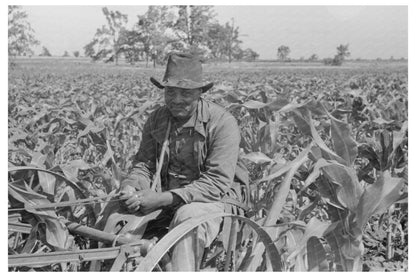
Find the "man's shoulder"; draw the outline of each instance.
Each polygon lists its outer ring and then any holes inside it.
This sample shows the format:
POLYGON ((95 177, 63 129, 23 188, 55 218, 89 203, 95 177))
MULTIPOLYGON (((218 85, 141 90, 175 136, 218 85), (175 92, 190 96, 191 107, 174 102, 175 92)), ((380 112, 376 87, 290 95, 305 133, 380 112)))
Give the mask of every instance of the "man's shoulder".
POLYGON ((210 120, 218 120, 229 117, 233 118, 235 117, 222 106, 213 102, 203 99, 203 102, 207 109, 209 116, 210 120))
POLYGON ((207 128, 210 130, 221 130, 229 132, 233 132, 237 133, 239 132, 238 123, 235 117, 223 107, 215 103, 208 101, 204 100, 206 105, 209 116, 206 118, 205 122, 207 122, 207 128))

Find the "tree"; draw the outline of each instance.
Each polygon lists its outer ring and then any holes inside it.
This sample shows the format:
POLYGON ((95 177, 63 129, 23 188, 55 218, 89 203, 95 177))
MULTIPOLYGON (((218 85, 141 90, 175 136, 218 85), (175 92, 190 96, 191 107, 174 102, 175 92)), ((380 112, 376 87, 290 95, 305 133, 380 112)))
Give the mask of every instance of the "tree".
POLYGON ((96 35, 92 41, 83 47, 85 56, 88 57, 92 58, 93 61, 98 60, 99 58, 95 48, 99 45, 99 41, 97 37, 97 34, 100 29, 97 29, 96 35))
POLYGON ((259 56, 250 56, 253 52, 245 52, 240 48, 239 28, 234 26, 233 20, 222 25, 215 21, 215 15, 212 6, 149 6, 145 14, 138 16, 138 20, 130 30, 125 27, 127 17, 117 12, 111 12, 104 8, 103 12, 107 19, 108 24, 98 28, 91 42, 84 46, 85 56, 91 57, 94 61, 104 59, 108 61, 117 60, 119 54, 123 54, 128 62, 133 63, 139 60, 146 59, 146 66, 151 58, 155 62, 164 62, 168 52, 173 51, 187 51, 198 55, 205 59, 226 59, 230 62, 234 59, 255 59, 259 56))
POLYGON ((209 50, 207 46, 209 38, 208 34, 210 25, 212 25, 215 14, 213 10, 213 6, 196 6, 192 5, 190 6, 177 6, 177 17, 172 26, 172 29, 176 39, 176 41, 172 43, 174 50, 184 50, 186 49, 194 53, 205 56, 209 50))
POLYGON ((232 60, 242 60, 244 57, 244 50, 239 47, 232 49, 231 53, 231 57, 227 55, 228 57, 228 61, 230 64, 232 60))
POLYGON ((318 55, 316 54, 312 54, 308 59, 308 61, 313 62, 317 61, 318 59, 318 55))
POLYGON ((231 22, 227 22, 223 25, 219 24, 215 19, 215 14, 212 6, 194 6, 177 6, 177 18, 172 25, 171 30, 172 28, 176 41, 171 42, 173 50, 186 50, 200 55, 206 58, 222 59, 226 58, 230 62, 234 59, 242 59, 244 55, 240 46, 241 42, 239 39, 239 28, 234 25, 234 20, 232 17, 231 22))
POLYGON ((125 24, 127 23, 127 15, 123 14, 118 11, 109 11, 105 6, 102 10, 105 17, 107 21, 107 26, 105 25, 98 29, 95 34, 93 40, 84 47, 85 55, 90 57, 94 60, 107 59, 106 62, 114 61, 118 65, 118 59, 120 52, 120 35, 125 28, 125 24))
POLYGON ((287 60, 290 53, 290 48, 288 46, 282 45, 278 48, 277 54, 278 58, 279 59, 283 61, 286 61, 287 60))
POLYGON ((52 56, 49 50, 44 46, 42 47, 42 51, 40 55, 38 56, 45 56, 49 57, 52 56))
POLYGON ((333 59, 329 58, 324 59, 323 61, 325 65, 329 65, 338 66, 342 65, 346 57, 350 56, 349 47, 349 45, 347 44, 343 45, 341 44, 336 48, 337 52, 333 59))
POLYGON ((175 41, 175 39, 168 36, 167 30, 173 26, 175 16, 169 6, 149 6, 148 9, 144 15, 138 16, 138 21, 134 26, 133 31, 137 33, 136 39, 129 42, 137 45, 140 48, 132 48, 131 51, 135 49, 138 53, 143 52, 145 55, 147 67, 149 59, 154 59, 154 67, 157 59, 161 59, 169 42, 175 41))
POLYGON ((215 60, 220 60, 224 58, 227 53, 226 49, 227 39, 227 32, 226 27, 216 22, 209 27, 208 36, 210 38, 207 42, 207 45, 210 50, 210 58, 217 59, 215 60))
POLYGON ((337 66, 341 66, 344 61, 346 57, 350 56, 350 54, 349 49, 348 51, 349 45, 347 44, 343 45, 341 44, 336 48, 337 52, 337 53, 333 59, 332 64, 332 65, 337 66))
POLYGON ((78 51, 74 51, 73 54, 74 57, 78 58, 80 54, 80 52, 78 51))
POLYGON ((250 48, 243 50, 243 59, 247 61, 255 61, 259 56, 259 54, 250 48))
POLYGON ((113 47, 113 51, 112 55, 114 58, 115 63, 118 64, 118 60, 120 44, 119 43, 120 34, 124 28, 124 26, 127 22, 127 15, 123 14, 118 11, 109 11, 105 6, 102 10, 107 20, 108 26, 112 40, 111 42, 113 47))
POLYGON ((238 60, 243 58, 244 54, 242 49, 240 48, 241 40, 239 40, 239 28, 234 26, 234 21, 232 18, 231 23, 227 22, 223 26, 217 22, 210 24, 208 34, 207 46, 210 51, 210 56, 215 59, 227 59, 229 63, 234 59, 238 60))
POLYGON ((333 63, 334 59, 332 58, 325 58, 321 61, 326 65, 333 65, 333 63))
POLYGON ((228 58, 228 62, 231 63, 233 55, 236 59, 241 59, 238 54, 240 53, 243 55, 242 51, 240 47, 241 40, 239 40, 239 28, 234 26, 234 20, 232 17, 231 24, 227 22, 225 25, 226 35, 227 33, 226 45, 225 50, 227 53, 228 58))
POLYGON ((22 11, 20 6, 10 5, 8 8, 8 55, 11 56, 29 55, 33 55, 32 47, 39 44, 39 41, 35 39, 34 32, 30 24, 27 20, 28 16, 26 12, 22 11))
MULTIPOLYGON (((109 54, 113 53, 114 48, 111 44, 111 37, 109 29, 105 26, 103 25, 102 27, 97 29, 93 39, 91 42, 84 46, 84 52, 85 56, 92 58, 93 61, 95 61, 107 58, 109 54)), ((111 56, 110 59, 112 58, 111 56)))
POLYGON ((143 59, 144 52, 143 39, 138 31, 134 30, 123 30, 121 34, 120 35, 120 48, 119 52, 124 54, 124 56, 128 63, 133 64, 138 61, 143 59))
POLYGON ((70 56, 68 52, 69 51, 65 51, 63 55, 63 57, 69 57, 70 56))
POLYGON ((345 58, 350 56, 350 53, 348 47, 349 49, 349 44, 341 45, 343 44, 339 45, 336 49, 337 49, 337 53, 336 57, 337 55, 343 62, 345 58))

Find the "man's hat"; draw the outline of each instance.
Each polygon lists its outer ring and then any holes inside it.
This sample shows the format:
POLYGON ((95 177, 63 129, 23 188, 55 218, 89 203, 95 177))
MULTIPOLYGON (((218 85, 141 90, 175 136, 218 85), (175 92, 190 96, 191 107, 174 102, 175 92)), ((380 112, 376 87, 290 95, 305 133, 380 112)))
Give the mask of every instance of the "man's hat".
POLYGON ((156 86, 161 89, 168 87, 175 87, 187 89, 192 89, 201 88, 203 93, 213 87, 213 82, 204 82, 202 79, 202 65, 200 60, 195 56, 190 54, 182 53, 173 53, 169 55, 166 69, 164 77, 162 82, 158 81, 151 76, 150 81, 156 86))

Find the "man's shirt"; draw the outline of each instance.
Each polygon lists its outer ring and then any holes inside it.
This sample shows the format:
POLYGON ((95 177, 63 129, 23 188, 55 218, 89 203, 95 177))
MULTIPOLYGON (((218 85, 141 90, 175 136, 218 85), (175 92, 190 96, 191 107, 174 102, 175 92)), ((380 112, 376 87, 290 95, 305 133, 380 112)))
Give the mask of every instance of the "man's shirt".
POLYGON ((237 194, 231 188, 234 182, 235 173, 239 152, 240 135, 238 126, 234 117, 219 105, 200 99, 195 114, 182 126, 177 126, 168 109, 164 106, 153 112, 145 124, 142 135, 142 141, 138 152, 135 157, 133 169, 127 179, 123 181, 123 185, 129 185, 140 189, 149 187, 156 168, 156 162, 159 157, 169 120, 171 121, 172 126, 169 138, 169 149, 165 154, 161 175, 163 191, 170 191, 178 195, 185 203, 198 202, 213 202, 221 200, 226 195, 238 199, 237 194))
POLYGON ((195 180, 199 177, 199 173, 198 164, 194 162, 198 159, 194 156, 194 130, 195 114, 184 124, 178 124, 175 120, 171 120, 172 124, 169 140, 169 159, 167 179, 167 189, 169 190, 179 188, 195 180))

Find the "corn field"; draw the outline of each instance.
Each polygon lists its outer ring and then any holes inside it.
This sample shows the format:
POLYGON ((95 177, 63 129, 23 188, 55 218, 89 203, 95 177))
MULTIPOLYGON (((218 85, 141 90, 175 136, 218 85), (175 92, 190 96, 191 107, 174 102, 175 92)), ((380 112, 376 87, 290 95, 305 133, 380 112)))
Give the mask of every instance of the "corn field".
MULTIPOLYGON (((240 152, 250 175, 250 186, 246 189, 251 210, 246 216, 270 236, 278 253, 278 257, 266 257, 265 246, 258 242, 258 235, 246 224, 240 224, 235 237, 232 264, 221 254, 212 256, 211 270, 260 271, 272 270, 273 258, 278 259, 278 269, 282 271, 407 271, 408 247, 408 208, 407 203, 408 173, 408 84, 407 64, 399 65, 382 64, 334 68, 280 67, 267 64, 255 63, 247 65, 205 65, 206 78, 215 82, 214 88, 202 97, 221 105, 233 114, 239 123, 241 135, 240 152)), ((163 93, 149 82, 149 76, 162 76, 163 70, 66 61, 30 60, 22 59, 9 69, 8 112, 8 200, 9 214, 8 255, 96 249, 96 241, 71 233, 65 222, 69 221, 101 230, 109 219, 113 196, 117 194, 120 183, 132 166, 132 159, 140 144, 142 128, 149 114, 164 103, 163 93), (10 229, 10 225, 26 224, 26 233, 10 229), (92 200, 86 204, 81 203, 86 199, 92 200), (108 201, 91 201, 100 198, 108 201), (61 201, 70 204, 60 206, 61 201)), ((31 266, 9 266, 9 271, 92 271, 91 262, 81 260, 31 266)), ((228 249, 228 230, 222 230, 222 248, 228 249)), ((137 270, 137 261, 124 266, 125 271, 137 270)))

